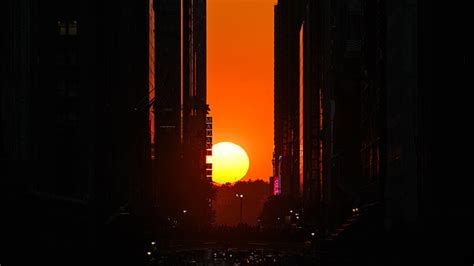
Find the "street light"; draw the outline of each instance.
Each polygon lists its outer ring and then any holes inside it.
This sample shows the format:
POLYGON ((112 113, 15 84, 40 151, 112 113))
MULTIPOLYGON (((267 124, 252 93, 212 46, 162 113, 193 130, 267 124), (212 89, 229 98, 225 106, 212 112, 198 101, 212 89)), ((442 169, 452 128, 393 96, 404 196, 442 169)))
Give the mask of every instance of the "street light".
POLYGON ((245 195, 241 194, 237 194, 239 193, 235 194, 236 197, 240 199, 240 223, 242 223, 242 208, 243 196, 245 195))

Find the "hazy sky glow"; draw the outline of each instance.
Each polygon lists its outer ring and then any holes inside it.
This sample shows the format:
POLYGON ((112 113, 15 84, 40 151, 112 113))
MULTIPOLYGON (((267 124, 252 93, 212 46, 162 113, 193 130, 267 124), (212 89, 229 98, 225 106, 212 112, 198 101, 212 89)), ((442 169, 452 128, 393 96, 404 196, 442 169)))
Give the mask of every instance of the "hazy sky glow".
POLYGON ((244 180, 249 179, 260 179, 267 180, 272 173, 273 129, 273 9, 276 0, 207 0, 207 16, 208 40, 207 44, 208 66, 208 100, 213 118, 213 142, 230 141, 242 146, 247 152, 250 158, 250 168, 244 180))

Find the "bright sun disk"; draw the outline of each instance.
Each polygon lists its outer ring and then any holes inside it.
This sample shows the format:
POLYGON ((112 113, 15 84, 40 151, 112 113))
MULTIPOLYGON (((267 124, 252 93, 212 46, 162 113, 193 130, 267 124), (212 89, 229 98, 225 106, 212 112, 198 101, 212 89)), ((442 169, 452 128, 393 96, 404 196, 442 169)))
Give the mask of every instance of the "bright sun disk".
POLYGON ((246 174, 249 168, 249 158, 247 154, 243 148, 233 143, 229 142, 221 142, 213 145, 213 155, 209 158, 212 165, 213 170, 212 177, 213 181, 219 184, 232 183, 236 182, 243 178, 246 174))

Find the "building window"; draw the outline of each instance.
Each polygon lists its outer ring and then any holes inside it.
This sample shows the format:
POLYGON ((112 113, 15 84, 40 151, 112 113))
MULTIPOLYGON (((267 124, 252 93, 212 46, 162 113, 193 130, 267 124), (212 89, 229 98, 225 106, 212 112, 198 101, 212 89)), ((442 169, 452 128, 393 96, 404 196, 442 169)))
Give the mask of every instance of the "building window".
POLYGON ((79 85, 78 81, 74 79, 68 80, 61 79, 57 81, 57 93, 60 98, 65 99, 71 99, 76 98, 78 97, 79 85))
POLYGON ((348 25, 348 40, 361 40, 362 38, 362 17, 358 15, 351 15, 349 16, 348 25))
POLYGON ((68 25, 68 31, 69 35, 75 36, 76 34, 77 36, 77 21, 75 20, 71 22, 68 25))
POLYGON ((64 21, 58 21, 58 32, 60 36, 63 36, 67 34, 67 23, 64 21))
POLYGON ((56 23, 58 23, 58 34, 61 36, 65 36, 67 35, 72 36, 76 36, 77 34, 77 27, 78 22, 76 20, 68 21, 64 20, 60 20, 56 23))
POLYGON ((57 92, 60 97, 65 97, 66 93, 66 81, 61 79, 57 80, 57 92))
POLYGON ((375 169, 376 177, 379 178, 380 176, 380 146, 381 145, 377 144, 376 149, 376 161, 375 159, 376 167, 376 171, 375 169))
POLYGON ((72 66, 76 66, 78 65, 78 61, 77 54, 75 50, 69 50, 68 52, 67 50, 68 63, 67 61, 68 65, 72 66))
POLYGON ((61 66, 65 65, 65 60, 66 62, 64 51, 60 50, 59 49, 56 53, 56 65, 61 66))
POLYGON ((302 195, 303 190, 304 180, 304 148, 304 104, 304 44, 304 36, 305 22, 301 26, 299 34, 299 191, 302 195))
POLYGON ((66 66, 70 66, 74 67, 79 65, 79 60, 76 49, 57 49, 56 52, 56 65, 61 67, 66 66))

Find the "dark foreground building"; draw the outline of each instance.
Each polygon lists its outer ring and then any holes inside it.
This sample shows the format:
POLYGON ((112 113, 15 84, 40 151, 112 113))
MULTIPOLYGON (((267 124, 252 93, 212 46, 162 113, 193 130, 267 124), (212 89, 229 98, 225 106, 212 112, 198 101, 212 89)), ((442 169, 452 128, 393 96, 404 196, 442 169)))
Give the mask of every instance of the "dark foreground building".
MULTIPOLYGON (((0 115, 1 223, 1 263, 21 264, 28 259, 52 262, 63 257, 90 263, 90 254, 104 254, 113 241, 106 233, 125 219, 144 220, 147 213, 144 202, 148 202, 150 182, 151 139, 148 102, 153 83, 149 68, 151 57, 149 23, 153 13, 149 1, 3 1, 1 9, 2 28, 1 37, 0 115)), ((127 232, 121 232, 124 239, 127 232)))
POLYGON ((298 140, 299 132, 299 90, 299 48, 299 27, 301 23, 303 7, 302 1, 279 1, 274 10, 274 25, 275 29, 274 56, 275 63, 274 68, 275 75, 274 76, 275 83, 274 118, 275 122, 274 129, 274 153, 273 163, 275 176, 279 183, 278 193, 298 197, 300 189, 299 153, 300 149, 298 140))
POLYGON ((291 1, 280 0, 275 7, 275 176, 281 179, 281 192, 298 196, 298 191, 294 188, 299 181, 305 226, 317 235, 327 256, 321 256, 321 263, 340 265, 345 260, 365 264, 385 262, 389 261, 395 263, 411 256, 428 261, 443 259, 459 262, 472 260, 472 247, 462 243, 472 235, 472 209, 469 205, 472 188, 460 172, 461 163, 452 157, 459 153, 458 148, 468 143, 459 129, 466 122, 457 122, 468 113, 460 109, 461 94, 447 92, 449 88, 465 88, 467 67, 466 58, 467 47, 465 5, 446 6, 418 1, 327 1, 323 0, 291 1), (278 160, 288 155, 292 158, 279 165, 278 160), (434 251, 441 255, 436 258, 430 254, 434 251))
POLYGON ((187 224, 200 228, 208 226, 212 220, 211 204, 212 188, 206 157, 212 148, 212 124, 206 124, 209 110, 206 99, 206 1, 147 1, 21 1, 2 1, 1 15, 0 130, 1 206, 5 214, 2 220, 2 243, 9 247, 1 251, 13 258, 30 245, 37 246, 35 254, 49 259, 53 253, 68 256, 78 253, 89 255, 100 253, 133 254, 135 250, 139 251, 138 257, 143 257, 143 248, 138 244, 167 228, 169 220, 184 224, 184 212, 187 224))

